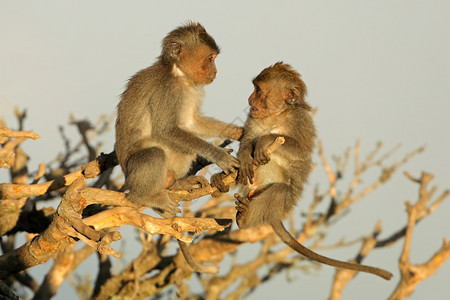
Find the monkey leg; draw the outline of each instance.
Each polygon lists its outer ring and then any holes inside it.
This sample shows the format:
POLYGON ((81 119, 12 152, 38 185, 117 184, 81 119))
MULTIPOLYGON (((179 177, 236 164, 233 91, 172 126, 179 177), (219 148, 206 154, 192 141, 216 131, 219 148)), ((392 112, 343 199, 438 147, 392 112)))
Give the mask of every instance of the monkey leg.
POLYGON ((270 224, 272 220, 281 220, 291 211, 295 201, 291 188, 289 185, 282 183, 272 183, 256 190, 247 197, 242 197, 235 193, 236 200, 236 208, 237 212, 236 217, 236 222, 240 228, 248 228, 263 224, 270 224))
POLYGON ((182 212, 177 208, 178 204, 171 199, 164 189, 164 185, 167 177, 167 158, 165 153, 161 148, 155 147, 143 149, 131 155, 127 162, 126 170, 130 170, 126 177, 125 184, 126 188, 131 190, 126 198, 139 205, 150 207, 164 217, 173 217, 177 213, 182 212))
POLYGON ((169 187, 176 181, 175 176, 169 169, 167 172, 166 180, 163 186, 164 188, 168 188, 169 187))

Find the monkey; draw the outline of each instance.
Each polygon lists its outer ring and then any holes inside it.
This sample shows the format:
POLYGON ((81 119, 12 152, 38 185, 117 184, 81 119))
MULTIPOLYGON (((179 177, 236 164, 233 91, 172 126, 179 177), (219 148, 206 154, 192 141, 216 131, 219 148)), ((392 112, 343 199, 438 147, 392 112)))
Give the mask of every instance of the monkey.
MULTIPOLYGON (((115 128, 115 149, 119 163, 125 175, 124 189, 129 191, 127 198, 133 203, 151 208, 164 217, 171 217, 180 212, 177 204, 168 194, 166 189, 174 186, 179 183, 189 170, 194 157, 199 155, 216 164, 227 174, 239 168, 239 161, 225 149, 216 146, 203 139, 210 137, 219 137, 237 140, 242 136, 242 127, 223 122, 210 117, 203 116, 200 110, 204 95, 204 86, 213 82, 217 72, 215 60, 220 50, 212 36, 208 34, 204 27, 199 23, 189 22, 169 32, 162 42, 161 54, 153 65, 137 72, 128 82, 117 107, 117 116, 115 128)), ((199 181, 202 185, 206 181, 193 177, 194 181, 199 181)), ((180 242, 184 255, 186 248, 185 244, 180 242)), ((184 182, 191 185, 192 181, 188 180, 184 182)))
MULTIPOLYGON (((257 76, 253 80, 254 90, 248 100, 250 110, 244 127, 244 131, 237 157, 241 162, 236 181, 244 196, 235 193, 236 203, 236 222, 240 228, 249 228, 261 224, 269 224, 282 241, 294 250, 312 260, 335 267, 371 273, 388 280, 393 276, 390 272, 374 267, 335 260, 318 254, 300 244, 285 228, 282 221, 292 210, 302 193, 304 185, 307 181, 312 168, 312 153, 315 148, 316 130, 312 119, 310 115, 311 107, 305 100, 307 92, 306 86, 299 73, 289 65, 282 62, 278 62, 266 68, 257 76), (283 137, 286 141, 269 156, 267 148, 279 136, 283 137)), ((219 173, 212 176, 210 184, 225 192, 230 188, 222 182, 223 174, 219 173)))

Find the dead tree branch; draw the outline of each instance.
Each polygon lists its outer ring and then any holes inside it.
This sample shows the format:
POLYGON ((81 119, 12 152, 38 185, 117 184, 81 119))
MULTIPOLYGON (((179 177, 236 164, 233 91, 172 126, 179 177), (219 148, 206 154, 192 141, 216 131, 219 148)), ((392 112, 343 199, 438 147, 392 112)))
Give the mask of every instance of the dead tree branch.
POLYGON ((408 218, 403 249, 399 262, 399 266, 401 278, 397 286, 390 299, 394 300, 406 298, 413 293, 418 284, 436 272, 450 256, 450 244, 445 238, 441 248, 426 262, 422 264, 413 264, 410 260, 411 246, 413 231, 418 219, 422 218, 423 216, 428 215, 430 210, 432 210, 448 196, 450 191, 446 191, 433 203, 429 205, 431 198, 435 192, 437 187, 434 187, 428 190, 428 186, 434 175, 424 172, 419 179, 414 179, 410 174, 405 174, 412 180, 420 184, 418 201, 414 204, 406 201, 406 210, 408 214, 408 218))
MULTIPOLYGON (((306 273, 316 271, 321 266, 292 253, 291 248, 279 246, 281 242, 268 225, 242 230, 228 227, 236 213, 231 196, 226 194, 206 200, 200 206, 190 200, 215 193, 216 189, 207 184, 187 189, 172 189, 167 191, 177 202, 186 201, 183 217, 167 219, 154 218, 144 213, 142 208, 128 201, 125 194, 117 191, 121 185, 120 180, 111 179, 111 169, 118 164, 115 153, 103 154, 81 167, 81 162, 94 157, 99 144, 92 140, 92 136, 101 134, 111 122, 103 118, 93 127, 89 121, 71 119, 71 124, 76 126, 82 139, 75 143, 61 131, 65 140, 66 150, 53 162, 59 164, 56 170, 51 170, 53 163, 40 165, 38 173, 28 174, 26 154, 19 148, 20 142, 30 137, 9 131, 8 136, 0 136, 5 145, 0 150, 11 169, 11 182, 0 184, 0 233, 9 235, 6 241, 1 241, 4 256, 0 256, 0 279, 5 279, 6 289, 1 286, 0 296, 10 293, 8 286, 12 281, 32 288, 36 298, 48 299, 55 295, 64 280, 68 278, 87 257, 97 251, 101 271, 94 285, 90 287, 87 278, 73 283, 81 296, 97 299, 108 299, 113 295, 118 298, 144 299, 154 295, 175 292, 180 299, 239 299, 250 293, 259 285, 284 271, 299 269, 306 273), (198 295, 190 290, 187 278, 192 278, 193 272, 180 252, 174 250, 172 237, 191 244, 190 250, 195 260, 200 263, 207 262, 217 266, 226 258, 230 258, 229 270, 218 275, 196 274, 202 290, 198 295), (111 242, 122 238, 117 228, 128 224, 138 229, 142 251, 121 268, 116 267, 122 261, 110 259, 109 255, 119 257, 121 251, 112 248, 111 242), (14 251, 14 234, 22 230, 30 231, 34 224, 23 221, 36 212, 45 212, 41 227, 34 226, 38 234, 14 251), (42 263, 54 258, 52 267, 41 284, 13 273, 42 263), (246 242, 261 244, 249 262, 238 264, 238 257, 242 256, 241 247, 246 242), (36 209, 36 203, 47 198, 62 197, 57 209, 36 209), (87 245, 76 251, 74 246, 79 239, 87 245), (89 188, 85 180, 90 178, 96 178, 89 188), (49 182, 37 183, 41 178, 45 178, 49 182)), ((393 163, 387 163, 399 147, 384 151, 381 142, 365 155, 361 151, 361 146, 358 140, 355 146, 346 150, 342 156, 327 158, 321 142, 319 146, 319 158, 329 181, 324 189, 314 188, 311 205, 304 209, 305 220, 302 226, 296 225, 292 216, 289 223, 290 230, 297 240, 313 249, 327 250, 322 244, 329 228, 349 212, 353 205, 388 181, 395 172, 424 148, 414 150, 393 163), (368 170, 381 169, 379 176, 370 182, 364 181, 368 170), (328 208, 319 212, 319 204, 329 200, 328 208), (351 177, 345 187, 341 179, 349 173, 351 177)), ((417 285, 436 271, 450 255, 450 244, 446 241, 427 262, 416 266, 410 262, 412 231, 421 219, 431 215, 448 196, 450 190, 436 196, 437 187, 427 188, 431 175, 424 173, 418 180, 407 174, 408 178, 420 184, 419 200, 415 205, 408 204, 408 224, 381 241, 378 237, 382 227, 380 222, 372 232, 361 238, 354 238, 351 243, 341 241, 333 244, 333 248, 360 243, 360 251, 349 255, 356 262, 360 262, 374 250, 391 245, 405 237, 404 247, 399 265, 401 277, 391 299, 401 299, 412 293, 417 285)), ((340 299, 349 281, 355 277, 355 272, 337 269, 329 299, 340 299)), ((233 183, 237 173, 225 177, 226 183, 233 183)), ((22 128, 25 114, 17 114, 22 128)))

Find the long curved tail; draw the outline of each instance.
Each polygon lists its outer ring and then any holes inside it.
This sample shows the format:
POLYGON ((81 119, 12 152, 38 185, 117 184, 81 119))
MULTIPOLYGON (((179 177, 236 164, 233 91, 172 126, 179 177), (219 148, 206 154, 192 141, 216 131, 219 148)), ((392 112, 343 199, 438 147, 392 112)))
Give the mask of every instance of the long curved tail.
POLYGON ((315 261, 335 267, 339 268, 355 270, 373 274, 381 277, 387 280, 391 279, 393 275, 389 272, 385 270, 375 267, 341 261, 329 258, 318 254, 299 243, 286 229, 281 221, 276 221, 270 224, 274 230, 284 243, 299 253, 306 257, 315 261))
POLYGON ((212 265, 206 266, 201 265, 196 262, 193 257, 189 249, 188 244, 179 240, 178 239, 178 243, 182 253, 187 262, 195 272, 204 273, 217 274, 219 270, 218 269, 217 267, 212 265))

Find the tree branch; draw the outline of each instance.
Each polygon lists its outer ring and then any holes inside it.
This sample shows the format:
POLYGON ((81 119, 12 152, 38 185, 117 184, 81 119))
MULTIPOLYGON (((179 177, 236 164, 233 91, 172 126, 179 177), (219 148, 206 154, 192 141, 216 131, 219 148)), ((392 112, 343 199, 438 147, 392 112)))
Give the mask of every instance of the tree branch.
MULTIPOLYGON (((402 299, 412 294, 418 284, 436 272, 436 271, 450 256, 450 243, 444 239, 443 245, 426 263, 417 265, 411 263, 410 258, 412 238, 413 232, 415 225, 420 218, 429 214, 427 206, 436 188, 427 189, 429 183, 432 179, 434 175, 423 172, 420 179, 414 179, 408 173, 407 176, 415 182, 420 184, 418 201, 413 205, 408 202, 406 203, 408 216, 407 226, 405 234, 405 240, 403 250, 399 261, 399 265, 401 278, 395 290, 389 299, 393 300, 402 299)), ((436 202, 442 202, 445 197, 441 196, 436 202)), ((448 190, 445 194, 448 195, 448 190)), ((433 203, 432 207, 435 207, 433 203)))

